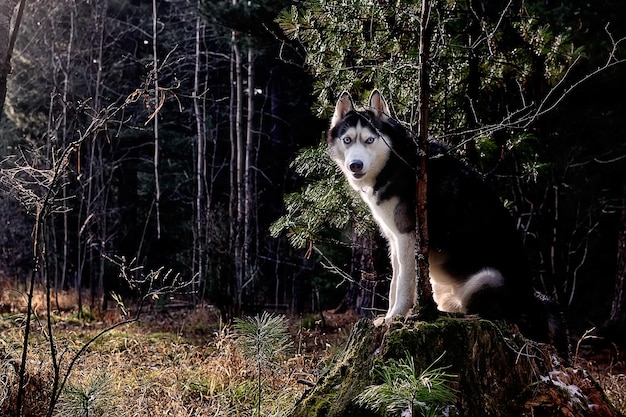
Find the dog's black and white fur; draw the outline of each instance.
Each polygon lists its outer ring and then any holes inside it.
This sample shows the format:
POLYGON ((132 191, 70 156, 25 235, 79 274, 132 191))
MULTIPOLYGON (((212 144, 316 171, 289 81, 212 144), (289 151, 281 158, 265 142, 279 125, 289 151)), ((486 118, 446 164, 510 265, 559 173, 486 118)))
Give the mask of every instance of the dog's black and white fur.
MULTIPOLYGON (((561 317, 555 305, 533 291, 531 273, 520 237, 508 212, 499 199, 482 180, 479 174, 454 157, 448 155, 445 147, 435 142, 429 144, 427 201, 428 219, 430 279, 435 301, 440 311, 473 314, 490 319, 505 319, 518 324, 525 335, 538 341, 551 341, 560 330, 561 317)), ((406 316, 413 307, 415 287, 415 198, 417 155, 416 145, 405 129, 391 117, 387 104, 376 89, 370 96, 368 108, 356 110, 348 92, 343 93, 338 100, 327 137, 331 157, 341 169, 351 186, 367 204, 389 243, 393 274, 389 297, 389 308, 384 320, 389 323, 395 315, 406 316)))

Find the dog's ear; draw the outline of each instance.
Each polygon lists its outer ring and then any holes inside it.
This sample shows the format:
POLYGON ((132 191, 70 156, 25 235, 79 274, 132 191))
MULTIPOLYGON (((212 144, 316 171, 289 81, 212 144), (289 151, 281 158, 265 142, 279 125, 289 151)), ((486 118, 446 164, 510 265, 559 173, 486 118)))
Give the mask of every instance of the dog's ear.
POLYGON ((345 90, 340 96, 339 100, 337 102, 335 110, 332 118, 330 127, 332 128, 342 120, 348 112, 353 111, 354 107, 350 94, 345 90))
POLYGON ((378 89, 374 89, 371 94, 369 99, 369 103, 368 105, 371 111, 373 111, 378 118, 385 120, 390 117, 390 112, 387 103, 380 93, 378 89))

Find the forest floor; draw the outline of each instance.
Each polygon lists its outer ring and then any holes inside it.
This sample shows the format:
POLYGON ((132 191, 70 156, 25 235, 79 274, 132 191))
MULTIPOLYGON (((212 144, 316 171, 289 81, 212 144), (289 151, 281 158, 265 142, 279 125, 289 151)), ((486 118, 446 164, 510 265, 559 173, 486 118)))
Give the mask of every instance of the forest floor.
MULTIPOLYGON (((107 415, 112 416, 256 416, 258 377, 257 368, 244 358, 232 327, 221 325, 217 312, 209 306, 201 305, 194 308, 151 308, 140 316, 140 320, 110 330, 95 340, 79 355, 80 350, 102 330, 121 321, 120 312, 111 310, 101 313, 86 312, 83 317, 78 317, 75 298, 64 294, 59 301, 60 311, 54 314, 52 329, 62 376, 73 359, 77 358, 55 410, 55 416, 107 415)), ((277 367, 263 369, 261 377, 261 415, 283 416, 295 403, 308 386, 315 381, 346 343, 356 316, 326 314, 323 322, 316 316, 290 318, 289 329, 293 343, 290 352, 277 367)), ((54 374, 44 314, 44 299, 38 298, 28 352, 28 383, 26 391, 26 415, 46 416, 54 374)), ((0 415, 8 415, 16 396, 17 368, 22 351, 24 315, 18 301, 10 304, 5 290, 0 295, 0 415)), ((603 387, 616 406, 626 414, 626 371, 624 354, 613 347, 592 349, 582 344, 574 363, 590 372, 603 387)))

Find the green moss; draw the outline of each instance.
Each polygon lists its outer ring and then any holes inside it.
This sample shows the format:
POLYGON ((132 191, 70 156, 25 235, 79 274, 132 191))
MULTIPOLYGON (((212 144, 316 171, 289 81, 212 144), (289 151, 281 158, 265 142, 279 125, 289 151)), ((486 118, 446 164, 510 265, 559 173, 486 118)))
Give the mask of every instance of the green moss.
POLYGON ((316 323, 319 318, 318 316, 310 315, 309 315, 302 318, 301 323, 302 328, 310 330, 314 329, 316 327, 316 323))
POLYGON ((441 366, 451 366, 455 368, 462 366, 473 346, 484 338, 502 337, 510 343, 511 349, 520 349, 525 342, 511 332, 510 326, 504 323, 490 321, 474 318, 454 318, 442 317, 433 322, 394 323, 386 336, 381 360, 402 358, 406 351, 419 352, 417 358, 419 367, 426 367, 433 362, 440 356, 445 353, 441 362, 441 366), (516 340, 523 343, 517 343, 516 340))
POLYGON ((179 337, 175 334, 170 332, 154 332, 147 335, 146 340, 148 343, 155 344, 159 344, 165 341, 169 342, 173 342, 178 341, 179 337))
POLYGON ((371 371, 373 367, 375 357, 374 353, 382 339, 383 329, 375 329, 370 320, 361 320, 354 326, 351 336, 343 353, 334 366, 329 369, 327 373, 323 375, 315 388, 299 402, 291 415, 305 417, 337 416, 346 417, 355 416, 365 417, 372 414, 355 404, 356 397, 373 381, 371 371))
POLYGON ((83 307, 78 310, 73 312, 72 314, 67 317, 66 322, 71 325, 75 325, 77 326, 86 324, 91 323, 95 321, 95 316, 89 307, 83 307))
POLYGON ((374 416, 379 415, 356 405, 356 399, 366 387, 379 382, 372 371, 391 360, 399 360, 409 354, 413 357, 417 369, 425 369, 442 356, 436 366, 446 368, 447 373, 458 375, 452 386, 459 392, 458 409, 461 416, 464 410, 483 410, 489 415, 516 415, 520 410, 514 403, 514 398, 540 374, 548 369, 539 367, 533 361, 539 351, 537 346, 519 336, 508 324, 471 318, 451 318, 443 317, 433 322, 394 322, 388 327, 374 328, 370 321, 364 320, 356 324, 343 354, 332 368, 321 378, 316 387, 303 398, 291 415, 295 417, 374 416))

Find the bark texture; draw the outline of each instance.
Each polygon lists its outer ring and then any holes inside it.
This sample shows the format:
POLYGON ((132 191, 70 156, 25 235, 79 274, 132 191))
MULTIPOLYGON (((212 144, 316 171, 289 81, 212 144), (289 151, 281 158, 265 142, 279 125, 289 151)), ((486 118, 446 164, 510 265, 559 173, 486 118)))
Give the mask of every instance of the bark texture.
POLYGON ((334 365, 320 379, 317 385, 304 395, 292 413, 291 417, 352 416, 366 417, 379 415, 355 405, 355 398, 369 385, 377 383, 372 370, 389 359, 401 359, 409 352, 414 358, 416 365, 424 370, 443 354, 436 366, 448 366, 446 372, 456 375, 453 387, 456 391, 456 401, 450 411, 450 416, 476 417, 501 416, 543 417, 622 416, 612 405, 596 382, 583 370, 566 367, 550 346, 535 343, 526 339, 509 325, 471 318, 458 319, 442 318, 433 323, 417 322, 409 324, 393 323, 390 329, 376 328, 367 320, 360 321, 355 326, 345 350, 334 365))
POLYGON ((623 182, 623 197, 621 203, 621 214, 618 233, 615 290, 609 319, 603 330, 604 335, 610 339, 622 345, 626 344, 626 246, 626 178, 623 182))
POLYGON ((11 22, 14 10, 18 0, 7 0, 0 3, 0 114, 1 116, 5 100, 7 84, 7 77, 10 71, 11 45, 10 39, 11 29, 11 22))

